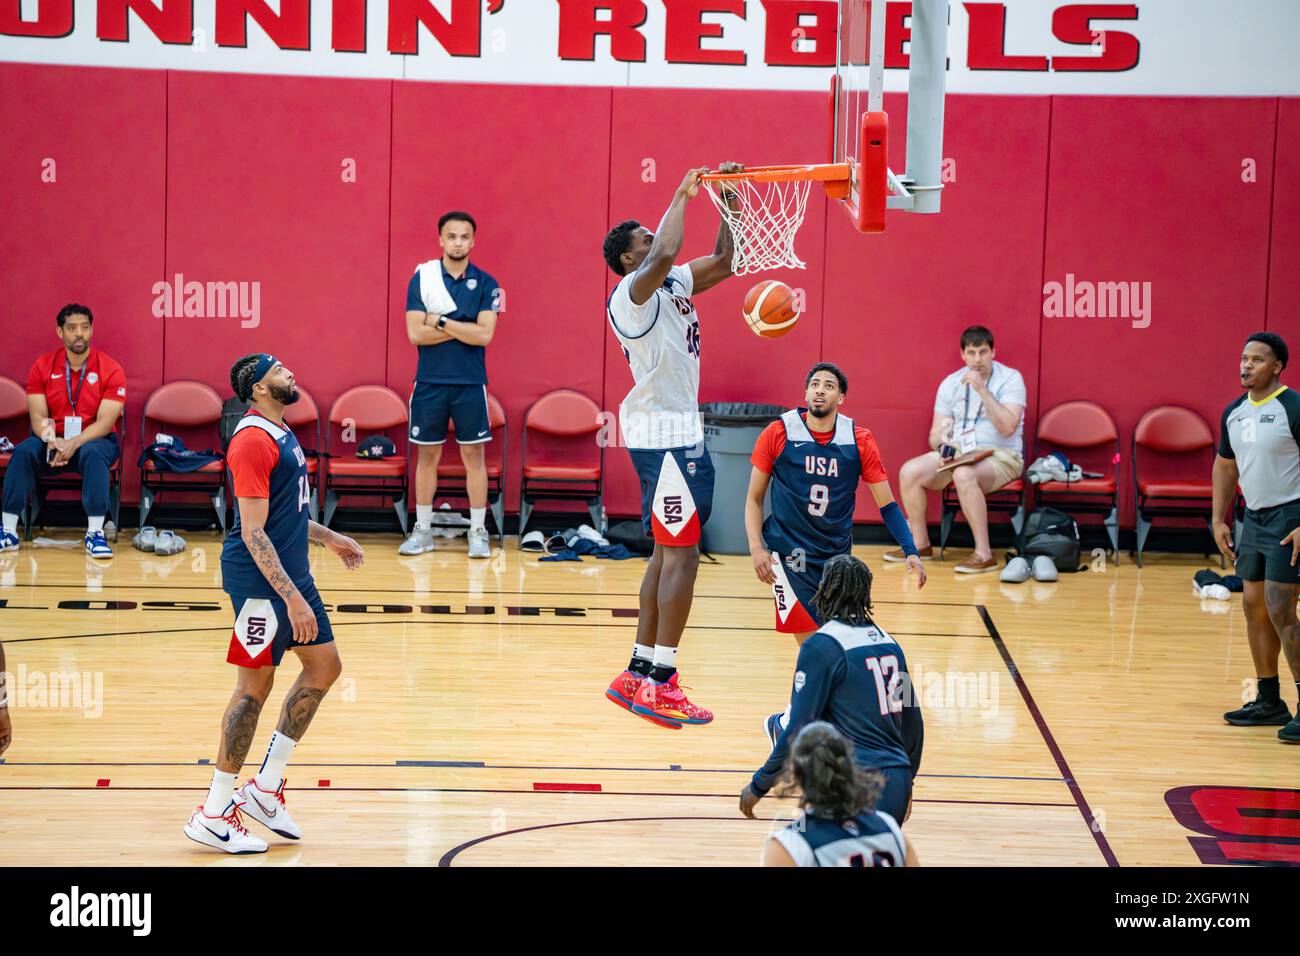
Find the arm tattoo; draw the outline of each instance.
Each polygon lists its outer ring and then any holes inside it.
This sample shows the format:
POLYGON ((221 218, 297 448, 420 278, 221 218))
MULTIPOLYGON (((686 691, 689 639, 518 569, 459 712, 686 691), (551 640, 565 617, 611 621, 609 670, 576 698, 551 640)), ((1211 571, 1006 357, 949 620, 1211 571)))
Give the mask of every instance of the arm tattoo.
POLYGON ((295 690, 286 700, 277 730, 295 741, 299 741, 311 722, 325 694, 325 690, 311 687, 302 687, 295 690))
POLYGON ((288 603, 298 591, 285 571, 274 547, 266 533, 264 528, 258 527, 249 532, 246 543, 251 555, 265 578, 278 595, 288 603))
POLYGON ((324 544, 330 536, 331 532, 321 524, 313 521, 308 521, 308 538, 310 542, 315 543, 324 544))
POLYGON ((246 694, 233 704, 226 713, 223 726, 222 749, 225 760, 237 768, 242 767, 253 739, 262 705, 256 698, 246 694))

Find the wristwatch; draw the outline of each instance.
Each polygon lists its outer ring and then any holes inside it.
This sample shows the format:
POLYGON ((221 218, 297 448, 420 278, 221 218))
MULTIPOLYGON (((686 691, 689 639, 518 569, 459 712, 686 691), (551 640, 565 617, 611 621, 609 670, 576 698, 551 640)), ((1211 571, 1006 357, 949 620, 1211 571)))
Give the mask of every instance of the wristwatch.
POLYGON ((437 321, 436 326, 437 330, 441 331, 445 329, 446 323, 446 316, 440 316, 437 321))

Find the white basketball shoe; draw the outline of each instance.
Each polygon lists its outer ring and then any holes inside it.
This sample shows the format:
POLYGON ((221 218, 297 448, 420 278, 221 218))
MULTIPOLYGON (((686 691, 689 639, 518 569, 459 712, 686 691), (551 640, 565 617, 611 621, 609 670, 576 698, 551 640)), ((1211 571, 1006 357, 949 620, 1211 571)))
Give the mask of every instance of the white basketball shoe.
POLYGON ((249 779, 243 786, 235 791, 234 798, 248 818, 266 827, 281 837, 296 840, 301 837, 301 830, 291 817, 284 800, 284 789, 286 781, 282 780, 278 789, 274 791, 268 791, 261 788, 253 777, 249 779))
POLYGON ((434 533, 432 528, 416 522, 410 534, 399 547, 399 554, 406 556, 418 555, 435 551, 434 533))
POLYGON ((185 835, 196 842, 232 854, 262 853, 267 851, 268 843, 248 833, 241 821, 238 804, 232 800, 225 815, 213 817, 205 814, 201 804, 196 808, 184 830, 185 835))

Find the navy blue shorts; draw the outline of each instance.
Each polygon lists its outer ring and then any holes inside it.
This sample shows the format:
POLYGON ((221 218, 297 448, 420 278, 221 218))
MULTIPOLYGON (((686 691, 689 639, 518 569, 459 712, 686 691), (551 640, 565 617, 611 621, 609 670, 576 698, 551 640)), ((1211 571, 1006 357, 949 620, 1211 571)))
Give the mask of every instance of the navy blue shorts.
POLYGON ((896 768, 873 768, 874 772, 880 773, 885 779, 883 788, 873 809, 889 813, 902 828, 907 808, 910 802, 913 788, 913 775, 910 767, 896 768))
POLYGON ((293 642, 293 630, 285 602, 280 598, 230 596, 236 619, 229 647, 227 662, 254 669, 266 666, 278 666, 287 649, 327 644, 334 640, 331 624, 315 584, 309 583, 299 588, 302 595, 315 613, 318 628, 316 638, 305 645, 293 642))
POLYGON ((714 484, 714 468, 707 448, 702 444, 672 449, 628 449, 641 483, 643 528, 647 537, 653 537, 657 544, 685 547, 699 545, 702 528, 711 514, 714 484))
POLYGON ((772 587, 775 609, 775 629, 781 633, 797 634, 815 631, 825 622, 814 607, 813 598, 820 584, 827 557, 818 556, 790 547, 777 544, 770 548, 777 559, 774 569, 776 580, 772 587))
POLYGON ((409 403, 409 437, 411 442, 418 445, 442 445, 447 439, 449 422, 453 422, 457 445, 481 444, 492 440, 488 408, 486 386, 474 384, 437 384, 416 382, 409 403))

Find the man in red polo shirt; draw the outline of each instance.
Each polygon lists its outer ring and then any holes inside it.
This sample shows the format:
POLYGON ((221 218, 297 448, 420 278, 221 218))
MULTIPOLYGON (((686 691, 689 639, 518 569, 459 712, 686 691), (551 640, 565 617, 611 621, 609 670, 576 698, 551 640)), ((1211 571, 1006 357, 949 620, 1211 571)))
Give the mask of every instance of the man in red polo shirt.
POLYGON ((33 435, 17 445, 5 474, 3 497, 3 528, 0 532, 0 552, 18 549, 17 523, 39 476, 70 472, 82 476, 82 499, 89 526, 85 538, 85 551, 94 558, 109 558, 113 555, 102 530, 109 505, 110 469, 121 453, 116 427, 127 394, 123 368, 111 357, 91 347, 93 316, 89 307, 70 303, 58 312, 56 331, 64 346, 35 360, 30 370, 26 387, 33 435))

